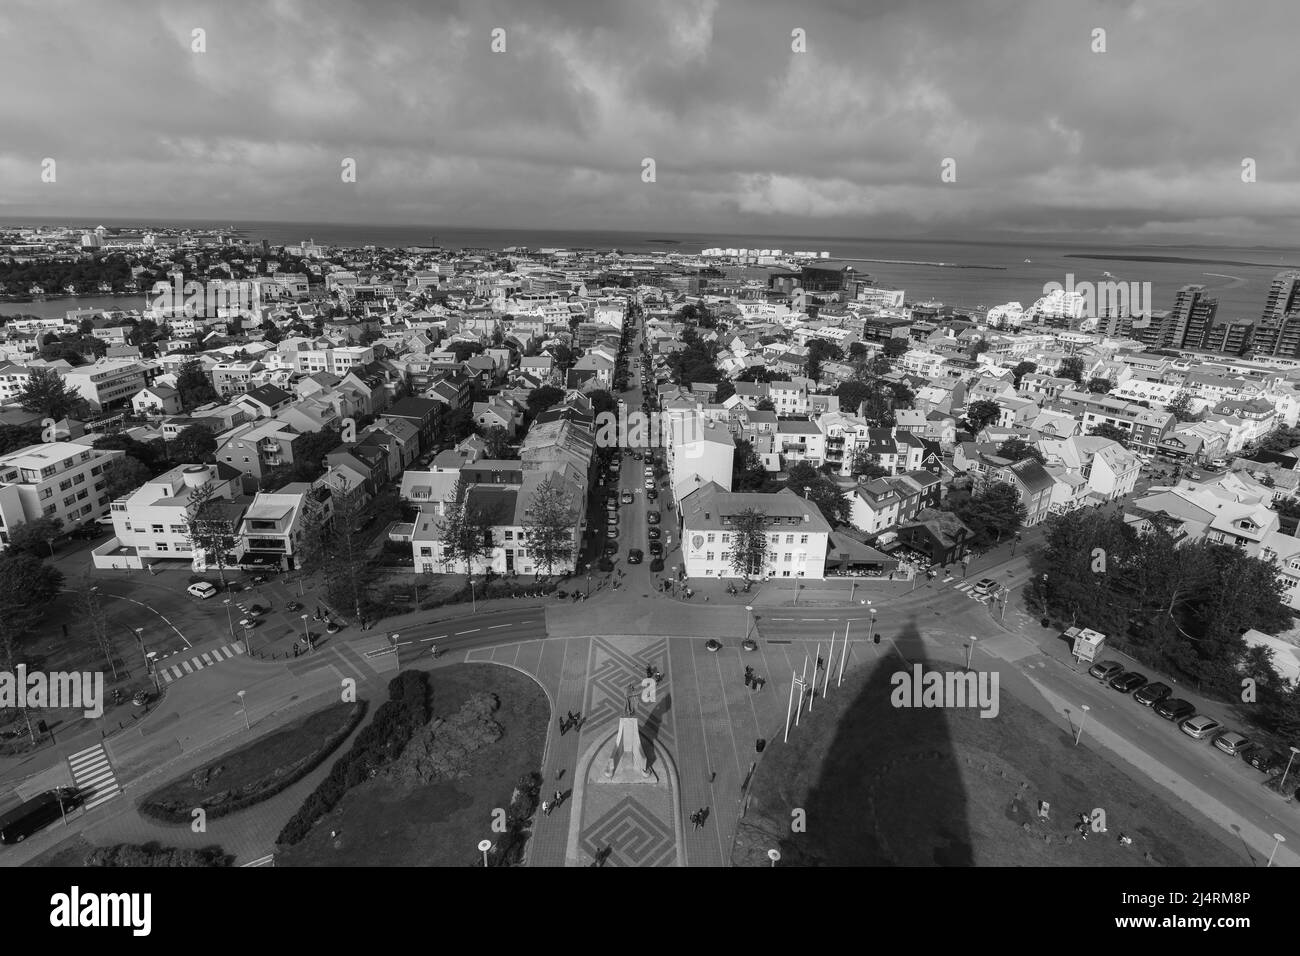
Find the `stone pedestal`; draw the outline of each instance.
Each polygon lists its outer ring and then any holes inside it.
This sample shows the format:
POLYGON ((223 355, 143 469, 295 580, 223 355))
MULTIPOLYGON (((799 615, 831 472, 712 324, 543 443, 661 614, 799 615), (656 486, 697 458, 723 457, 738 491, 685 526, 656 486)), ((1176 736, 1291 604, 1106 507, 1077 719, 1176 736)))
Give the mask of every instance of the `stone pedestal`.
POLYGON ((614 744, 606 764, 604 776, 611 779, 617 774, 621 777, 629 775, 633 770, 638 771, 642 777, 650 776, 641 740, 639 728, 635 717, 621 717, 614 744))

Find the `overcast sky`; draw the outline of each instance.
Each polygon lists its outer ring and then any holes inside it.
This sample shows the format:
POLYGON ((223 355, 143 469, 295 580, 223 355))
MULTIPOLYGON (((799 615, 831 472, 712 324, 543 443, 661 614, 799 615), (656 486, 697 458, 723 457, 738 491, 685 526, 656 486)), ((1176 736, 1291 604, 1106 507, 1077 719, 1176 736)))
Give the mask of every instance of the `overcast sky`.
POLYGON ((5 0, 0 7, 0 220, 33 215, 274 220, 868 236, 921 235, 972 238, 993 234, 1294 244, 1300 219, 1298 0, 834 0, 812 3, 753 0, 468 0, 464 3, 314 0, 5 0), (343 158, 357 160, 357 183, 341 182, 343 158), (45 157, 56 159, 57 183, 39 181, 45 157), (191 52, 193 29, 206 29, 207 53, 191 52), (1245 157, 1257 160, 1257 183, 1241 182, 1245 157), (956 160, 956 183, 939 181, 944 158, 956 160), (505 29, 506 52, 491 52, 492 29, 505 29), (806 30, 806 53, 791 52, 794 29, 806 30), (1106 53, 1092 53, 1093 29, 1105 29, 1106 53), (641 181, 645 157, 655 159, 657 182, 641 181))

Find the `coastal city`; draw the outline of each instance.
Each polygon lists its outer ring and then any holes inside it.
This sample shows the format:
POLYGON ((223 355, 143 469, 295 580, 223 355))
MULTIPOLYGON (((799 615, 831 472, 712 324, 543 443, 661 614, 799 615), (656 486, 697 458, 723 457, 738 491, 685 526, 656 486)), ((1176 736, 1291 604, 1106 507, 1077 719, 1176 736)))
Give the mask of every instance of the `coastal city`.
POLYGON ((0 818, 4 865, 321 865, 742 866, 892 865, 1221 866, 1294 863, 1298 649, 1300 594, 1300 269, 1276 273, 1255 317, 1222 316, 1203 285, 1186 284, 1158 309, 1147 292, 1071 277, 1032 300, 973 313, 909 296, 825 251, 731 248, 632 253, 616 249, 273 246, 226 230, 11 226, 0 237, 4 306, 0 474, 2 767, 11 806, 0 818), (898 798, 902 791, 970 825, 960 837, 931 828, 898 798), (838 794, 864 787, 873 818, 848 814, 838 794))
POLYGON ((1287 872, 1300 863, 1300 174, 1284 92, 1299 80, 1292 1, 971 0, 956 4, 704 0, 417 3, 14 0, 0 8, 0 42, 15 94, 0 98, 0 734, 0 852, 10 936, 250 945, 373 946, 394 920, 459 936, 525 925, 522 891, 615 892, 645 927, 667 888, 686 893, 706 945, 748 932, 760 892, 785 904, 763 907, 763 944, 808 946, 841 910, 941 948, 1008 931, 1089 939, 1174 930, 1224 940, 1285 927, 1287 872))

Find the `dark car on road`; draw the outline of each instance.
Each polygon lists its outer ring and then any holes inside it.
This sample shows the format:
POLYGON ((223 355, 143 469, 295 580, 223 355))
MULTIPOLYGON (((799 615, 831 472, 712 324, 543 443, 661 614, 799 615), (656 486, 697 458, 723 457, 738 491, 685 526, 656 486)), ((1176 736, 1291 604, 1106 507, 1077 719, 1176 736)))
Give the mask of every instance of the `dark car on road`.
POLYGON ((652 501, 657 500, 658 494, 657 490, 653 488, 647 488, 645 492, 647 499, 652 501))
POLYGON ((1162 682, 1155 682, 1146 685, 1134 693, 1134 699, 1139 703, 1145 706, 1152 706, 1164 700, 1172 695, 1172 688, 1162 682))
POLYGON ((619 546, 617 541, 607 541, 604 547, 604 552, 607 556, 611 556, 617 554, 619 546))
POLYGON ((1196 715, 1195 707, 1188 701, 1178 698, 1166 698, 1154 705, 1155 712, 1164 719, 1177 722, 1196 715))
POLYGON ((1125 672, 1111 679, 1107 684, 1113 689, 1125 693, 1132 693, 1147 683, 1146 677, 1138 672, 1125 672))
POLYGON ((1124 670, 1123 666, 1120 662, 1112 660, 1096 662, 1090 667, 1088 672, 1090 676, 1103 681, 1108 681, 1114 677, 1119 676, 1124 670))
POLYGON ((1253 746, 1252 742, 1242 734, 1235 731, 1226 730, 1214 738, 1213 743, 1215 747, 1223 752, 1233 756, 1239 756, 1244 759, 1253 746))
POLYGON ((640 564, 642 561, 644 556, 642 550, 634 548, 628 552, 627 560, 629 564, 640 564))
POLYGON ((650 564, 650 570, 653 572, 662 572, 664 569, 664 562, 662 558, 654 558, 650 564))
POLYGON ((652 541, 656 541, 660 539, 662 535, 661 529, 657 527, 652 527, 647 530, 648 538, 652 541))
POLYGON ((649 544, 649 549, 652 557, 659 558, 663 557, 664 549, 662 543, 658 541, 651 541, 649 544))
POLYGON ((658 510, 649 510, 646 515, 648 524, 653 525, 659 524, 662 516, 658 510))

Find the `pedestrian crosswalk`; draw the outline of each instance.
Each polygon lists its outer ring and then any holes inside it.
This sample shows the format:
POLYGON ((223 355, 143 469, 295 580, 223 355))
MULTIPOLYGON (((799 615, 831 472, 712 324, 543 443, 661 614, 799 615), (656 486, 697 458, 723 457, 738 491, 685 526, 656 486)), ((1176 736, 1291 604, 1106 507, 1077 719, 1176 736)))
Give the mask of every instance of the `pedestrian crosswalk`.
POLYGON ((972 590, 976 587, 976 582, 964 581, 952 586, 957 590, 963 593, 969 598, 979 603, 987 605, 990 599, 990 595, 986 594, 982 595, 975 594, 972 590))
POLYGON ((178 664, 156 664, 157 675, 164 684, 168 684, 189 674, 245 653, 242 643, 235 642, 207 652, 203 652, 178 664))
POLYGON ((74 785, 84 798, 84 809, 88 811, 121 793, 121 788, 117 781, 105 750, 102 743, 67 757, 72 774, 74 785))

